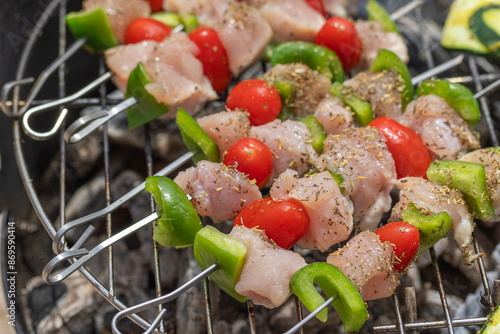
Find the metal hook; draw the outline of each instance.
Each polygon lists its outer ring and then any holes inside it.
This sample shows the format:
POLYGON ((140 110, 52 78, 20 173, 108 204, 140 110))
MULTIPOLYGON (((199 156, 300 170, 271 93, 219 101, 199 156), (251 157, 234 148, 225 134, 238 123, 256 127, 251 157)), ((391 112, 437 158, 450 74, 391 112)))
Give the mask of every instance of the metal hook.
MULTIPOLYGON (((175 290, 168 294, 125 309, 117 313, 112 320, 112 330, 114 334, 123 334, 117 327, 118 322, 128 316, 165 303, 173 300, 203 279, 215 272, 218 268, 218 264, 214 263, 206 269, 175 290)), ((144 334, 148 334, 152 333, 166 314, 166 309, 163 309, 156 317, 144 334)))
POLYGON ((141 228, 149 224, 159 218, 159 214, 155 212, 111 237, 100 243, 89 251, 87 249, 79 247, 89 238, 95 228, 93 226, 89 226, 83 235, 78 240, 76 244, 69 250, 55 256, 45 267, 42 273, 42 277, 47 284, 54 284, 59 283, 88 262, 92 258, 100 252, 118 241, 135 232, 141 228), (76 258, 80 257, 68 267, 58 274, 53 275, 54 269, 67 260, 76 258))
POLYGON ((11 117, 15 117, 17 116, 7 104, 8 96, 13 87, 17 86, 24 85, 34 82, 35 78, 29 77, 31 78, 27 78, 19 80, 11 81, 7 83, 3 86, 0 99, 1 99, 1 104, 2 110, 6 116, 11 117))
POLYGON ((64 135, 66 141, 71 144, 78 142, 83 139, 98 128, 120 113, 124 111, 128 108, 136 104, 137 100, 133 97, 130 97, 119 104, 115 106, 108 110, 101 110, 97 112, 90 115, 82 116, 69 126, 64 135))
POLYGON ((55 124, 52 129, 46 132, 38 132, 32 129, 30 125, 29 126, 30 117, 39 113, 44 112, 69 103, 79 98, 83 95, 96 88, 111 78, 113 74, 107 72, 80 90, 73 94, 63 98, 55 100, 45 104, 27 110, 24 114, 22 124, 27 135, 36 140, 44 140, 49 138, 55 134, 59 129, 67 114, 67 110, 63 108, 55 124))
MULTIPOLYGON (((145 188, 145 181, 144 181, 114 202, 102 209, 93 213, 67 223, 59 229, 53 239, 52 248, 55 254, 59 254, 59 249, 63 249, 63 245, 62 241, 65 237, 68 231, 88 223, 106 215, 114 211, 143 191, 145 188)), ((183 155, 160 170, 153 176, 165 176, 171 173, 189 161, 196 153, 188 152, 183 155)))

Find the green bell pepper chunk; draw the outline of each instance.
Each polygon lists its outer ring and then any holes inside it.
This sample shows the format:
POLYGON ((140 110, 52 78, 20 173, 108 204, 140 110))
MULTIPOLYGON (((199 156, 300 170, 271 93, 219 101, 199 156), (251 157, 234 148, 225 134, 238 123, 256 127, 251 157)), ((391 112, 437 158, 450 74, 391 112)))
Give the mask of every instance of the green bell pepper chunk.
POLYGON ((127 84, 126 95, 127 98, 134 97, 137 101, 137 103, 127 109, 127 119, 129 128, 134 129, 149 122, 166 113, 169 111, 169 106, 156 101, 155 97, 148 92, 145 87, 151 81, 143 64, 139 62, 136 68, 130 73, 127 84))
POLYGON ((274 66, 278 64, 302 63, 324 75, 329 78, 332 82, 344 82, 344 74, 341 62, 335 52, 324 47, 307 42, 296 41, 294 42, 286 42, 277 46, 272 55, 271 60, 271 65, 274 66))
POLYGON ((324 147, 323 143, 326 138, 326 133, 322 125, 315 116, 307 116, 298 120, 300 121, 306 124, 306 125, 310 131, 312 143, 311 144, 316 151, 320 154, 322 153, 324 147))
POLYGON ((451 230, 453 226, 453 221, 447 212, 442 212, 431 215, 423 215, 414 204, 410 202, 403 212, 402 215, 403 221, 409 223, 419 229, 420 235, 420 241, 417 255, 419 255, 430 248, 438 241, 446 236, 451 230))
POLYGON ((430 79, 421 83, 417 89, 417 96, 432 94, 436 95, 444 99, 450 107, 457 111, 464 120, 468 122, 471 126, 475 126, 479 122, 481 115, 478 103, 473 94, 467 87, 458 83, 454 83, 441 79, 430 79))
POLYGON ((218 269, 209 276, 214 283, 231 296, 240 302, 244 302, 246 298, 236 292, 234 287, 238 281, 244 264, 246 259, 247 249, 245 245, 230 236, 223 233, 208 224, 196 234, 194 245, 194 255, 197 262, 203 270, 217 262, 218 269))
POLYGON ((194 14, 184 14, 186 15, 181 15, 181 21, 184 27, 183 30, 187 33, 188 33, 197 28, 198 28, 199 24, 198 23, 197 16, 194 14))
POLYGON ((196 233, 202 229, 201 219, 200 218, 184 191, 174 182, 169 178, 161 176, 153 176, 146 179, 145 189, 152 194, 159 208, 160 217, 157 221, 153 234, 153 239, 163 246, 173 246, 177 248, 187 247, 193 245, 196 233))
POLYGON ((330 93, 335 96, 341 99, 354 113, 358 122, 362 126, 366 126, 374 119, 374 115, 370 103, 364 100, 357 95, 348 88, 338 83, 333 83, 330 89, 330 93))
POLYGON ((180 130, 183 141, 187 148, 194 154, 193 159, 194 164, 202 160, 207 160, 213 162, 219 162, 220 158, 220 155, 218 146, 198 124, 194 118, 181 108, 179 108, 177 113, 176 122, 180 130))
POLYGON ((151 18, 163 23, 168 26, 172 28, 174 28, 182 24, 181 17, 180 15, 174 12, 156 12, 151 15, 151 18))
MULTIPOLYGON (((309 311, 314 311, 326 301, 317 291, 314 284, 317 284, 329 298, 334 297, 332 304, 339 315, 347 332, 358 331, 363 326, 367 319, 367 309, 361 296, 355 287, 347 277, 338 269, 332 265, 324 262, 316 262, 308 265, 298 270, 292 277, 290 283, 290 289, 292 293, 296 295, 309 311)), ((323 322, 327 321, 328 310, 325 308, 315 316, 323 322)))
POLYGON ((107 16, 104 7, 101 6, 89 11, 81 11, 68 13, 65 18, 67 26, 77 40, 88 35, 88 39, 86 43, 87 49, 99 53, 107 49, 119 45, 118 41, 112 30, 107 16))
POLYGON ((380 23, 383 27, 385 31, 390 32, 394 32, 399 33, 399 29, 397 27, 395 23, 390 17, 388 13, 377 1, 373 0, 369 0, 367 3, 366 8, 368 15, 369 20, 376 21, 380 23))
POLYGON ((391 51, 382 48, 379 52, 370 67, 370 71, 375 72, 379 72, 385 70, 391 71, 397 75, 401 85, 401 92, 402 108, 403 113, 408 103, 413 99, 414 95, 414 90, 413 85, 411 81, 411 75, 406 65, 396 54, 391 51))
POLYGON ((427 176, 428 180, 442 184, 461 191, 468 206, 470 211, 476 216, 485 218, 494 215, 494 210, 491 198, 487 190, 485 167, 478 163, 458 161, 433 161, 427 171, 427 176))

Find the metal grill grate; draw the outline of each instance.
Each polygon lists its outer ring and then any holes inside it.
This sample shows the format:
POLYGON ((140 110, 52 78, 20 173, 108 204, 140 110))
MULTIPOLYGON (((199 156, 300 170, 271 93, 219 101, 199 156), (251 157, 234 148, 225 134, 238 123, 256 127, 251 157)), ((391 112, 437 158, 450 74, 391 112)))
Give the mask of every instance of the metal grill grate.
MULTIPOLYGON (((13 119, 13 137, 15 154, 19 171, 32 204, 48 234, 56 240, 54 249, 55 253, 64 252, 54 259, 54 264, 67 260, 74 263, 91 254, 78 252, 78 247, 58 249, 59 241, 64 242, 64 232, 76 226, 84 225, 100 217, 105 217, 108 244, 102 244, 96 252, 107 249, 108 282, 101 282, 85 267, 75 267, 73 271, 78 269, 100 294, 119 310, 124 310, 128 307, 117 296, 115 288, 113 247, 109 244, 133 232, 140 226, 145 226, 154 218, 155 206, 151 197, 151 216, 148 221, 140 222, 122 232, 113 231, 111 213, 139 193, 145 187, 141 184, 121 198, 113 201, 111 195, 110 148, 106 123, 102 127, 102 138, 104 150, 103 164, 104 168, 106 201, 105 208, 71 222, 65 222, 66 176, 66 159, 67 145, 64 138, 65 121, 62 121, 62 129, 59 133, 60 169, 60 220, 61 228, 58 232, 45 212, 37 193, 25 159, 20 119, 30 107, 45 105, 51 101, 35 99, 39 89, 50 72, 42 75, 35 83, 26 101, 21 101, 19 86, 34 82, 33 78, 24 78, 25 69, 38 37, 52 14, 59 9, 59 59, 50 66, 48 72, 57 71, 59 80, 58 94, 61 99, 66 96, 65 62, 70 55, 78 50, 83 42, 79 41, 67 49, 66 40, 66 27, 64 18, 66 13, 66 2, 62 0, 52 0, 46 7, 24 49, 18 68, 15 81, 6 84, 2 92, 3 112, 13 119), (11 90, 13 91, 12 100, 7 99, 11 90)), ((447 328, 449 333, 454 333, 453 327, 475 325, 482 325, 487 318, 459 319, 451 319, 434 248, 430 252, 443 310, 443 321, 419 322, 416 313, 415 291, 412 287, 405 290, 405 302, 408 321, 404 324, 397 294, 392 295, 397 323, 373 328, 374 333, 392 332, 413 333, 432 328, 447 328)), ((107 97, 106 87, 103 82, 99 82, 99 98, 78 98, 64 106, 69 108, 98 105, 105 109, 120 102, 107 97)), ((182 290, 163 296, 160 281, 160 260, 158 254, 158 245, 154 245, 154 278, 157 296, 161 302, 153 302, 157 308, 157 314, 163 315, 162 303, 176 297, 182 290)), ((417 8, 414 14, 419 30, 428 68, 434 68, 435 62, 423 22, 421 9, 417 8)), ((455 79, 473 81, 477 92, 482 90, 483 81, 492 81, 495 75, 480 75, 477 67, 476 58, 470 56, 468 63, 470 75, 455 79)), ((144 130, 145 136, 144 151, 147 176, 154 175, 151 139, 149 126, 145 125, 144 130)), ((492 144, 498 147, 498 141, 486 98, 481 96, 480 101, 492 144)), ((483 302, 488 305, 493 305, 491 290, 489 286, 483 261, 479 259, 478 264, 484 288, 483 302)), ((121 314, 127 316, 144 329, 153 329, 148 321, 139 316, 137 312, 150 306, 146 304, 121 314)), ((213 333, 208 281, 205 277, 204 282, 206 301, 207 328, 209 333, 213 333)), ((192 158, 188 152, 175 162, 155 174, 167 175, 192 158)), ((251 333, 257 333, 253 306, 249 301, 248 308, 251 333)), ((64 273, 51 277, 49 273, 44 273, 46 279, 57 281, 65 278, 64 273)), ((103 75, 106 69, 102 58, 99 63, 99 75, 103 75)), ((162 334, 165 330, 162 321, 158 318, 157 330, 162 334)), ((298 321, 302 319, 301 305, 297 300, 297 311, 298 321)), ((474 245, 477 254, 481 252, 476 239, 474 245)), ((194 284, 198 278, 194 278, 190 284, 194 284)), ((59 110, 63 112, 62 105, 59 110)))

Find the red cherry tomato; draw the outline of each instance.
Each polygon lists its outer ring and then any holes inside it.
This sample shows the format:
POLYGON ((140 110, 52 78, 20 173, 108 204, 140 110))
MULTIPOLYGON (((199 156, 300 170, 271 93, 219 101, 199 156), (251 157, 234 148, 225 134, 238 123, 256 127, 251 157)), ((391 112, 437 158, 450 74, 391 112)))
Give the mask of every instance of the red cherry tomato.
POLYGON ((228 57, 225 49, 217 33, 214 29, 206 28, 197 28, 189 33, 189 38, 198 46, 199 50, 198 54, 196 56, 202 63, 205 76, 209 79, 214 89, 218 94, 226 90, 230 82, 231 76, 228 57))
POLYGON ((426 178, 426 173, 432 160, 432 158, 427 148, 418 134, 411 129, 402 125, 393 119, 385 117, 379 117, 368 124, 378 129, 387 139, 386 145, 394 159, 398 178, 409 176, 421 177, 426 178))
POLYGON ((146 0, 149 2, 151 10, 152 13, 159 12, 163 11, 163 0, 146 0))
POLYGON ((224 158, 223 163, 228 166, 230 165, 234 165, 238 171, 248 174, 251 180, 256 180, 256 183, 259 188, 263 188, 270 178, 272 173, 273 165, 273 158, 270 149, 262 142, 254 138, 247 137, 239 140, 232 145, 228 150, 224 158))
POLYGON ((325 12, 323 4, 321 0, 305 0, 306 3, 315 10, 323 16, 326 17, 327 15, 326 10, 325 12))
POLYGON ((125 44, 129 44, 138 43, 145 40, 154 40, 159 42, 166 38, 171 32, 172 28, 159 21, 149 18, 139 18, 132 21, 128 27, 125 33, 125 39, 124 37, 125 44))
POLYGON ((405 222, 394 222, 383 226, 375 231, 381 242, 388 241, 393 246, 395 259, 393 263, 393 268, 402 273, 408 266, 418 252, 420 236, 419 231, 417 228, 410 224, 405 222))
POLYGON ((343 65, 344 71, 349 72, 352 68, 354 66, 359 63, 363 45, 359 37, 355 26, 351 20, 339 17, 330 17, 317 34, 315 38, 314 43, 318 45, 324 46, 332 50, 337 54, 343 65))
POLYGON ((282 105, 279 91, 271 84, 266 81, 259 79, 251 79, 249 80, 241 81, 234 87, 228 95, 226 103, 226 107, 231 110, 240 109, 245 109, 250 115, 250 123, 255 126, 267 123, 276 119, 281 110, 282 105))
POLYGON ((270 240, 271 239, 279 246, 283 248, 288 249, 294 245, 308 230, 310 225, 310 219, 303 204, 298 200, 292 198, 276 201, 268 197, 257 200, 249 204, 239 213, 234 222, 233 226, 239 225, 243 225, 248 228, 257 228, 264 231, 270 240))

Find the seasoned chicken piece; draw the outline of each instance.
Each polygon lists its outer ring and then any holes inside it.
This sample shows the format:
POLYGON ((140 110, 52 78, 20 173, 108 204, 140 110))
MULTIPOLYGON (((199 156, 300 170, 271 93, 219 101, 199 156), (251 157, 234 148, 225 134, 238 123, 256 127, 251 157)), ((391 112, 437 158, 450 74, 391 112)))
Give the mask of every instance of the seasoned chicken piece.
POLYGON ((367 71, 365 72, 361 72, 351 79, 345 81, 344 85, 351 89, 356 94, 364 100, 368 101, 372 108, 375 117, 389 117, 398 120, 402 113, 402 109, 401 90, 404 84, 401 78, 392 72, 391 71, 373 72, 367 71))
POLYGON ((306 265, 305 261, 300 255, 289 250, 286 250, 270 242, 266 235, 262 231, 251 229, 241 226, 235 226, 229 235, 243 243, 247 248, 247 256, 239 279, 235 286, 236 292, 248 298, 256 304, 271 308, 277 307, 284 303, 290 297, 291 293, 289 288, 290 280, 294 273, 306 265))
POLYGON ((146 17, 150 16, 150 6, 147 1, 139 0, 83 0, 82 6, 84 10, 91 10, 100 6, 104 7, 112 30, 119 43, 124 43, 125 32, 129 24, 134 20, 141 17, 146 17))
POLYGON ((225 6, 234 0, 163 0, 163 6, 165 10, 175 12, 181 15, 194 14, 196 15, 199 25, 203 27, 208 27, 212 28, 216 27, 220 20, 217 7, 225 6))
POLYGON ((488 192, 491 198, 495 213, 493 216, 485 218, 479 218, 482 220, 489 223, 500 222, 500 151, 489 148, 475 150, 469 153, 460 158, 459 160, 464 161, 478 163, 484 165, 486 173, 486 179, 488 192))
POLYGON ((357 20, 355 24, 358 35, 362 42, 363 46, 360 63, 357 68, 361 70, 367 70, 381 49, 386 49, 395 53, 404 63, 408 63, 409 61, 408 49, 401 35, 395 32, 387 32, 379 22, 375 21, 371 21, 357 20))
POLYGON ((216 143, 219 149, 222 160, 226 151, 230 148, 229 147, 237 141, 248 136, 250 129, 249 113, 238 111, 225 111, 198 118, 197 121, 200 126, 216 143))
POLYGON ((412 177, 406 177, 401 179, 396 183, 396 187, 400 190, 400 200, 394 207, 391 213, 391 221, 402 221, 402 213, 411 201, 423 214, 434 214, 444 211, 448 213, 453 221, 453 232, 466 264, 470 264, 481 255, 474 254, 472 247, 472 234, 474 227, 474 222, 472 217, 468 211, 462 195, 459 191, 426 180, 422 178, 412 177))
POLYGON ((382 243, 379 238, 374 232, 364 231, 355 236, 342 248, 328 256, 327 262, 335 266, 347 276, 358 290, 365 301, 387 297, 393 294, 399 283, 399 275, 392 265, 394 261, 393 248, 389 242, 382 243))
POLYGON ((288 41, 313 41, 317 33, 325 23, 324 17, 310 6, 304 0, 296 0, 292 1, 286 0, 248 0, 247 2, 252 6, 257 7, 270 25, 273 31, 273 38, 276 42, 280 43, 288 41))
POLYGON ((327 77, 301 63, 294 63, 290 64, 279 64, 273 67, 264 74, 263 78, 271 83, 276 82, 291 84, 292 92, 284 102, 290 117, 298 118, 313 114, 320 102, 329 94, 331 82, 327 77))
POLYGON ((328 96, 321 101, 313 114, 322 125, 327 135, 328 134, 340 134, 345 129, 354 127, 354 119, 353 114, 349 108, 346 108, 341 100, 335 97, 328 96))
POLYGON ((431 152, 434 159, 456 160, 457 157, 469 151, 480 147, 478 135, 458 113, 447 104, 445 100, 440 97, 430 94, 418 98, 410 103, 407 107, 399 122, 404 125, 412 129, 419 134, 423 141, 431 152))
POLYGON ((336 170, 344 179, 343 185, 350 196, 354 206, 354 219, 357 231, 370 230, 376 229, 384 213, 390 210, 392 201, 390 195, 397 178, 394 160, 387 149, 385 137, 376 129, 371 127, 362 127, 344 130, 341 135, 328 135, 324 142, 324 150, 320 157, 315 161, 315 166, 320 170, 336 170))
POLYGON ((333 179, 329 172, 324 172, 318 173, 302 178, 298 179, 298 172, 287 170, 279 176, 270 190, 272 199, 277 199, 294 198, 300 201, 305 207, 310 219, 310 228, 297 244, 300 248, 307 249, 316 249, 323 252, 333 245, 345 240, 350 236, 353 228, 353 206, 351 200, 343 196, 337 184, 333 179))
POLYGON ((356 0, 321 0, 322 4, 325 11, 332 16, 348 17, 348 13, 346 9, 348 5, 348 4, 355 3, 358 1, 356 0))
POLYGON ((167 113, 167 117, 175 116, 178 106, 191 113, 197 112, 209 100, 214 100, 217 96, 209 81, 203 74, 203 68, 201 62, 192 55, 197 50, 197 46, 189 40, 188 36, 183 32, 173 33, 162 42, 146 41, 135 44, 123 45, 112 48, 105 52, 106 64, 115 75, 115 83, 121 91, 125 91, 129 75, 139 62, 143 63, 152 82, 145 86, 149 93, 153 95, 157 101, 170 106, 171 112, 167 113))
POLYGON ((273 170, 270 180, 267 185, 270 186, 274 180, 284 171, 289 168, 296 170, 300 175, 304 175, 308 171, 312 165, 312 161, 317 158, 317 154, 311 144, 311 135, 309 130, 305 124, 299 121, 287 120, 283 122, 277 119, 273 121, 259 126, 255 126, 250 129, 249 137, 255 138, 266 144, 273 154, 273 170))
POLYGON ((254 181, 249 180, 247 175, 240 172, 231 166, 226 166, 221 163, 215 163, 207 161, 199 161, 196 167, 189 168, 179 173, 174 180, 186 193, 192 197, 191 201, 199 215, 203 217, 208 216, 215 222, 234 219, 239 212, 249 203, 262 197, 261 193, 254 181))

